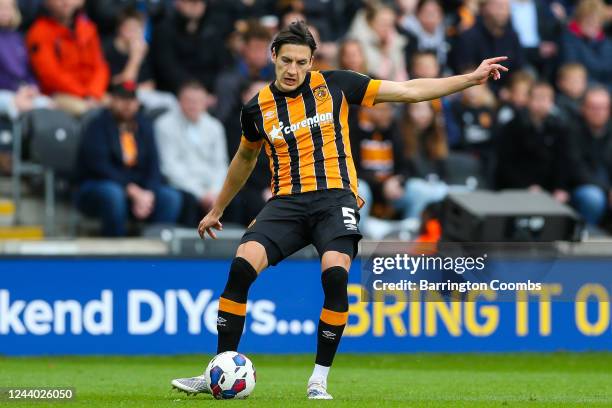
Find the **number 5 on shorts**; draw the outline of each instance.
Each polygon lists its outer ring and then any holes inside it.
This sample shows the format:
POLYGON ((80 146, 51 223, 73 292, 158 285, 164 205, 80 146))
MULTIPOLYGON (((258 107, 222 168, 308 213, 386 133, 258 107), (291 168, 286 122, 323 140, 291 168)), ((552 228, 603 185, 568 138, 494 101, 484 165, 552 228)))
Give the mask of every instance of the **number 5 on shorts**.
POLYGON ((357 221, 355 215, 355 210, 351 208, 346 207, 342 207, 342 214, 344 219, 344 223, 347 229, 349 230, 356 231, 357 229, 357 221))

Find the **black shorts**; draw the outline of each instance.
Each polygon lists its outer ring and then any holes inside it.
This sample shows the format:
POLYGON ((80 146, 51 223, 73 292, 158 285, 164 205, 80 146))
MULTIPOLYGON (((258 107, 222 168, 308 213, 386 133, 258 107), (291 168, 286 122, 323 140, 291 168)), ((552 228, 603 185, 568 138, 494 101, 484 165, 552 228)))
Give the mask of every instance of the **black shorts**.
MULTIPOLYGON (((362 237, 358 226, 360 217, 356 199, 351 191, 338 189, 329 189, 297 194, 275 197, 269 201, 248 228, 241 240, 241 244, 250 241, 260 242, 266 249, 269 265, 275 265, 283 259, 310 244, 314 245, 321 257, 326 250, 329 244, 338 238, 345 237, 352 241, 351 255, 356 257, 358 242, 362 237)), ((333 249, 338 250, 337 244, 333 249)))

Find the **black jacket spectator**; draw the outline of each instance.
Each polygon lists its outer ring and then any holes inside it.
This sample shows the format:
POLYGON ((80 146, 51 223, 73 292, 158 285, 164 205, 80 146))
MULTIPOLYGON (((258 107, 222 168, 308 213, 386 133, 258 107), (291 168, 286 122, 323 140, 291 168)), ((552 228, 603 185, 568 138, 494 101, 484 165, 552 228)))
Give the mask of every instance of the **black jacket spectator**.
POLYGON ((590 82, 600 83, 612 90, 612 40, 606 37, 601 33, 599 37, 594 39, 588 37, 583 34, 579 25, 575 23, 571 23, 562 38, 563 52, 562 62, 577 62, 585 66, 587 70, 590 82))
POLYGON ((187 30, 188 20, 177 12, 175 12, 156 27, 153 34, 152 55, 158 88, 165 91, 176 92, 181 84, 193 79, 199 80, 208 90, 214 89, 215 80, 225 61, 227 54, 224 47, 224 40, 217 27, 211 18, 211 14, 206 12, 203 17, 198 23, 197 29, 192 33, 187 30))
POLYGON ((573 176, 572 181, 574 186, 587 185, 595 185, 606 191, 612 190, 612 124, 608 124, 605 131, 599 137, 595 137, 592 132, 583 120, 580 120, 571 133, 571 148, 573 159, 572 165, 573 171, 573 176))
POLYGON ((90 122, 84 132, 84 136, 81 142, 78 160, 79 177, 81 181, 92 180, 111 180, 125 187, 128 183, 134 183, 149 190, 154 189, 161 184, 161 179, 157 149, 155 142, 152 123, 142 113, 138 113, 136 120, 137 126, 136 139, 138 155, 137 164, 131 168, 124 165, 118 127, 117 123, 109 110, 105 110, 90 122))
MULTIPOLYGON (((454 70, 458 73, 475 68, 485 59, 495 56, 507 56, 509 59, 503 63, 509 68, 511 72, 519 70, 524 64, 524 58, 522 49, 517 36, 510 23, 508 24, 502 36, 498 37, 493 36, 485 26, 482 19, 478 19, 475 25, 470 29, 458 37, 451 54, 451 63, 454 70)), ((502 74, 502 78, 498 81, 490 81, 492 89, 497 90, 504 86, 510 76, 502 74)))
MULTIPOLYGON (((103 45, 103 51, 111 72, 111 77, 114 77, 122 72, 127 64, 129 59, 129 55, 124 53, 117 49, 112 40, 107 40, 103 45)), ((140 67, 136 81, 139 84, 152 80, 153 80, 153 73, 150 52, 144 58, 140 67)))
POLYGON ((569 148, 566 130, 559 118, 551 115, 546 118, 540 127, 535 126, 527 111, 518 111, 516 116, 500 130, 498 149, 498 159, 496 177, 496 184, 499 189, 512 188, 527 188, 534 185, 538 185, 544 189, 551 192, 559 189, 566 190, 570 181, 569 148))
POLYGON ((559 111, 566 123, 577 123, 580 119, 580 101, 574 100, 561 92, 559 92, 556 97, 556 105, 559 111))
POLYGON ((139 9, 147 15, 147 17, 154 21, 160 19, 165 13, 168 1, 162 0, 90 0, 86 2, 85 9, 88 15, 96 24, 102 37, 107 37, 112 35, 115 30, 117 19, 122 10, 129 8, 139 9))

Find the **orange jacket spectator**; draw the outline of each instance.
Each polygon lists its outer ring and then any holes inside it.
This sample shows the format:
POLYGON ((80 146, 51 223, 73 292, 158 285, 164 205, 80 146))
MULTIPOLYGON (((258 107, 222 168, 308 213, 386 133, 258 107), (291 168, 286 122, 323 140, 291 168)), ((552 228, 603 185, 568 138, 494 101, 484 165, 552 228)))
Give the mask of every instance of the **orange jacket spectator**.
POLYGON ((48 16, 42 16, 37 19, 28 32, 26 42, 30 54, 31 64, 41 86, 42 91, 47 94, 63 93, 85 98, 85 97, 102 98, 106 91, 109 83, 110 73, 102 51, 96 27, 85 15, 77 14, 71 29, 48 16))

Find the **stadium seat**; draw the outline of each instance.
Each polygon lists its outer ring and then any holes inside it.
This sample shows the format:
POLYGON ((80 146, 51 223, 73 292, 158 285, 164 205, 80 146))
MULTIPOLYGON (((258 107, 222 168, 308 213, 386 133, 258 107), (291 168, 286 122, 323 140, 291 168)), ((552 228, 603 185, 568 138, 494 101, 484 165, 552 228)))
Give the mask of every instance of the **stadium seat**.
POLYGON ((36 110, 30 116, 30 129, 32 138, 31 140, 30 149, 32 160, 40 164, 46 169, 52 170, 55 173, 64 177, 71 178, 74 170, 80 137, 80 125, 78 121, 64 112, 55 110, 36 110))
POLYGON ((12 149, 13 131, 13 125, 12 121, 8 116, 0 114, 0 152, 5 151, 9 151, 12 149))
POLYGON ((448 184, 455 185, 467 185, 471 187, 476 187, 483 188, 485 181, 483 175, 481 163, 477 158, 470 154, 458 152, 451 152, 447 158, 448 168, 448 184))
POLYGON ((13 192, 14 200, 17 210, 16 219, 19 224, 20 218, 19 210, 21 199, 21 177, 25 175, 36 175, 44 177, 45 210, 45 230, 48 235, 53 235, 55 228, 55 183, 56 176, 69 180, 73 178, 73 169, 78 149, 80 125, 77 120, 61 111, 44 109, 38 109, 30 112, 23 117, 22 121, 16 123, 13 141, 13 192), (30 159, 25 162, 24 157, 28 157, 30 159))

